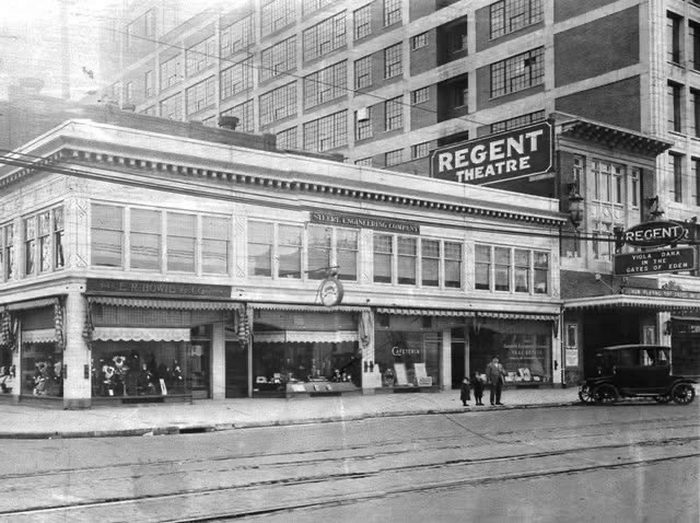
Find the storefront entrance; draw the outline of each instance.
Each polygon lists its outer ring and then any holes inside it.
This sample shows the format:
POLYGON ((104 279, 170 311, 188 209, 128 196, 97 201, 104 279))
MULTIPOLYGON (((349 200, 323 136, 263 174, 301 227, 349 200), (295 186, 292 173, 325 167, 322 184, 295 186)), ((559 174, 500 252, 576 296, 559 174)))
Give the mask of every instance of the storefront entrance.
POLYGON ((225 347, 225 372, 226 386, 225 397, 230 398, 247 397, 248 393, 248 352, 245 346, 237 341, 227 341, 225 347))

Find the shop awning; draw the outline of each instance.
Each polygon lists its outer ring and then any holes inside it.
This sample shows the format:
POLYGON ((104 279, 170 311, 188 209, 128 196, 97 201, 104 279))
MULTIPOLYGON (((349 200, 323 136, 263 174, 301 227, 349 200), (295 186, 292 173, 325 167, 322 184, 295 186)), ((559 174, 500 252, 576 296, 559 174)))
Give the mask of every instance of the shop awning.
POLYGON ((190 328, 154 328, 148 327, 144 328, 136 327, 95 327, 92 333, 92 339, 96 341, 166 341, 181 342, 190 340, 190 328))
POLYGON ((58 341, 56 331, 53 327, 48 329, 42 329, 30 330, 22 331, 21 336, 22 343, 54 343, 58 341))
POLYGON ((7 311, 17 311, 42 308, 53 306, 57 303, 58 297, 52 297, 50 298, 44 298, 8 304, 4 306, 7 311))
POLYGON ((331 343, 354 342, 358 341, 359 337, 357 331, 349 331, 345 330, 337 331, 315 331, 285 330, 287 331, 267 332, 255 333, 253 337, 255 342, 264 343, 331 343))
POLYGON ((368 311, 369 307, 346 305, 331 306, 315 305, 287 304, 279 303, 248 303, 249 307, 259 310, 274 310, 287 311, 310 312, 357 312, 368 311))
POLYGON ((648 296, 641 296, 623 295, 620 294, 616 295, 611 295, 577 299, 566 300, 563 305, 566 310, 587 309, 633 308, 672 312, 673 311, 700 311, 700 301, 693 299, 687 299, 671 298, 648 296))
POLYGON ((92 304, 109 305, 113 306, 139 308, 158 309, 191 310, 229 310, 244 311, 244 305, 238 302, 228 301, 192 300, 134 298, 116 297, 90 296, 87 301, 92 304))
POLYGON ((558 314, 536 314, 512 312, 497 312, 466 310, 442 309, 399 308, 395 307, 377 307, 377 313, 384 314, 423 316, 458 317, 471 317, 519 320, 553 321, 558 318, 558 314))

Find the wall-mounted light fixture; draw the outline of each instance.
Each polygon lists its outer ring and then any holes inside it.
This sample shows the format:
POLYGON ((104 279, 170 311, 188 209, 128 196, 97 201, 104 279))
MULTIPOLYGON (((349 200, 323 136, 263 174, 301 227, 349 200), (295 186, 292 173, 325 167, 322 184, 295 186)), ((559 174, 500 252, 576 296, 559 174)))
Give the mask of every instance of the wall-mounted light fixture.
POLYGON ((569 191, 568 195, 569 205, 569 216, 574 228, 578 229, 583 220, 583 215, 584 209, 583 198, 578 191, 578 184, 572 182, 568 187, 569 191))
POLYGON ((658 194, 656 196, 645 198, 645 202, 649 211, 649 213, 653 220, 657 219, 665 213, 660 207, 658 194))

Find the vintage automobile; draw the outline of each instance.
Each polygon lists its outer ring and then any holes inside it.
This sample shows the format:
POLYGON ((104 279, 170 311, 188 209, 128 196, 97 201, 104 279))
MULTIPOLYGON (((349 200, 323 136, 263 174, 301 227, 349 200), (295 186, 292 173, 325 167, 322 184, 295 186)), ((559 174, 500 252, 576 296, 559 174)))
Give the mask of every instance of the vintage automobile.
POLYGON ((597 375, 586 379, 580 386, 579 397, 582 402, 589 404, 611 404, 622 398, 649 397, 660 403, 674 402, 680 405, 690 404, 695 396, 694 380, 688 377, 671 374, 670 355, 672 350, 666 346, 656 345, 630 344, 604 347, 596 355, 597 375))

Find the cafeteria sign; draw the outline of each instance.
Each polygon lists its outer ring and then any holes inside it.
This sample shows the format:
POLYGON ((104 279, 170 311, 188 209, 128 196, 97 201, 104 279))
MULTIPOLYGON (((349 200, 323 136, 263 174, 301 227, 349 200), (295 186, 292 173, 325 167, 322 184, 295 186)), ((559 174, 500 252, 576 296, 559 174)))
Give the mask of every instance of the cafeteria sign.
POLYGON ((430 155, 430 173, 432 177, 442 179, 477 185, 483 185, 550 172, 553 167, 553 124, 549 121, 536 124, 438 149, 430 155))

